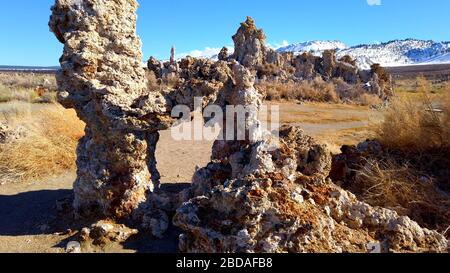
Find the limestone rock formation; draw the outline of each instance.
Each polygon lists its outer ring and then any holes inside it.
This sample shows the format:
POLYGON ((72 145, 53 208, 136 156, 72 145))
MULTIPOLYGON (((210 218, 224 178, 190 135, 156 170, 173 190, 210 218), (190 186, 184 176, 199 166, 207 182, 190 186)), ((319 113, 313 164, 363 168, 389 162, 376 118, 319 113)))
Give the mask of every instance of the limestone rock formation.
POLYGON ((119 224, 109 221, 102 220, 94 224, 89 228, 83 228, 79 235, 82 242, 91 242, 95 245, 103 246, 111 242, 117 242, 119 243, 124 242, 132 236, 137 234, 138 230, 129 228, 123 224, 119 224))
POLYGON ((0 122, 0 144, 13 142, 24 138, 30 134, 30 129, 25 126, 20 124, 12 126, 5 123, 0 122))
POLYGON ((175 64, 176 60, 175 57, 176 59, 176 50, 174 46, 171 48, 170 61, 170 63, 173 64, 175 64))
POLYGON ((226 61, 229 57, 228 49, 227 47, 223 47, 219 53, 218 55, 218 59, 221 61, 226 61))
POLYGON ((360 201, 353 195, 327 180, 331 167, 331 156, 326 147, 317 143, 297 127, 281 127, 279 139, 264 130, 257 114, 264 99, 254 87, 256 67, 268 63, 281 67, 295 66, 295 70, 283 73, 283 77, 299 73, 305 76, 323 70, 324 77, 331 76, 341 69, 353 77, 352 70, 339 65, 332 54, 323 58, 303 56, 295 62, 292 55, 278 55, 273 51, 265 51, 263 31, 257 29, 249 17, 234 37, 237 49, 232 58, 216 62, 188 57, 182 60, 163 63, 151 58, 147 66, 162 78, 175 73, 179 80, 175 87, 164 94, 147 90, 145 72, 141 66, 141 45, 136 33, 136 12, 137 4, 135 0, 56 0, 49 25, 58 39, 65 45, 61 63, 62 70, 58 74, 59 100, 65 107, 75 109, 78 115, 86 124, 86 134, 79 143, 74 205, 79 215, 107 217, 81 232, 85 240, 94 240, 100 244, 110 241, 122 241, 138 232, 114 221, 127 218, 127 222, 158 237, 163 237, 173 213, 173 223, 181 229, 180 250, 184 252, 367 252, 370 244, 380 244, 382 251, 415 252, 447 252, 448 242, 440 233, 421 228, 417 223, 390 210, 372 207, 360 201), (166 129, 171 122, 168 112, 177 104, 192 106, 194 96, 203 97, 202 107, 213 103, 222 106, 246 106, 244 129, 225 123, 222 129, 224 135, 244 135, 242 139, 218 139, 214 144, 210 163, 195 173, 191 188, 181 194, 169 194, 159 190, 159 175, 156 167, 155 148, 159 137, 158 130, 166 129), (307 63, 307 69, 300 68, 307 63))
POLYGON ((147 93, 145 72, 141 66, 141 43, 136 34, 136 10, 138 5, 135 0, 106 1, 102 0, 55 0, 49 25, 51 29, 60 42, 64 44, 64 53, 60 60, 61 70, 57 76, 59 88, 58 100, 64 107, 75 109, 78 115, 86 124, 86 134, 80 141, 77 151, 77 179, 75 183, 75 206, 79 215, 100 215, 117 218, 128 217, 146 198, 147 193, 158 187, 159 175, 156 168, 155 150, 159 129, 167 128, 166 105, 165 99, 159 93, 147 93))
POLYGON ((162 78, 163 76, 163 67, 164 67, 163 63, 158 60, 152 56, 149 59, 147 62, 147 69, 148 67, 149 71, 153 71, 157 79, 158 78, 162 78))
MULTIPOLYGON (((273 137, 256 130, 261 138, 252 138, 253 134, 247 131, 245 140, 217 140, 213 147, 212 160, 205 168, 198 170, 193 179, 193 183, 187 198, 174 217, 174 224, 183 230, 179 243, 180 251, 197 253, 252 252, 369 252, 371 244, 379 244, 382 252, 426 252, 430 251, 443 252, 447 250, 447 240, 439 233, 422 228, 407 217, 401 217, 394 211, 373 207, 358 201, 356 197, 333 184, 330 180, 326 180, 331 170, 331 155, 324 146, 318 144, 299 129, 294 127, 287 126, 280 129, 280 142, 274 141, 273 137)), ((225 104, 253 105, 257 110, 261 103, 261 98, 253 86, 255 77, 242 66, 236 64, 233 68, 234 86, 225 97, 225 104)), ((246 122, 249 128, 258 128, 258 119, 250 113, 246 122)), ((225 126, 224 131, 231 130, 225 126)))
POLYGON ((215 253, 232 252, 291 252, 295 253, 326 252, 371 252, 369 245, 379 244, 382 252, 446 252, 448 242, 441 234, 422 228, 407 217, 399 216, 396 212, 381 208, 375 208, 358 201, 355 196, 325 179, 330 167, 330 157, 323 148, 296 128, 284 127, 281 131, 281 144, 277 150, 266 154, 261 148, 264 142, 243 147, 230 157, 212 161, 208 167, 199 171, 194 178, 192 190, 194 197, 179 208, 173 222, 184 231, 180 238, 180 250, 184 252, 211 252, 215 253), (310 153, 309 163, 314 167, 305 172, 303 156, 310 153), (302 143, 307 144, 296 146, 291 143, 302 143), (236 161, 239 172, 235 172, 236 161), (253 170, 248 172, 240 170, 253 170))
POLYGON ((334 68, 336 65, 336 54, 334 50, 325 50, 323 54, 322 62, 323 74, 328 79, 332 77, 334 68))
POLYGON ((266 37, 262 29, 257 29, 254 21, 251 17, 247 17, 246 22, 241 23, 241 26, 238 30, 236 34, 232 37, 234 42, 235 49, 234 53, 232 57, 245 67, 249 68, 253 68, 264 63, 266 46, 265 48, 265 41, 266 37))
MULTIPOLYGON (((266 45, 264 31, 256 27, 255 22, 250 16, 242 23, 237 32, 232 38, 235 46, 233 54, 229 56, 227 47, 223 47, 218 55, 219 62, 227 62, 230 67, 234 60, 253 72, 254 70, 259 80, 281 83, 292 82, 311 81, 319 77, 328 82, 341 79, 346 83, 353 86, 356 91, 377 95, 382 99, 387 99, 393 95, 390 81, 385 71, 380 66, 374 66, 371 71, 363 71, 358 69, 355 61, 349 56, 345 56, 339 60, 336 59, 336 53, 333 49, 324 51, 322 57, 316 56, 306 52, 296 56, 292 53, 280 53, 266 45)), ((148 69, 154 72, 158 79, 171 79, 179 77, 186 80, 195 77, 199 77, 199 73, 204 72, 213 66, 214 61, 187 57, 177 62, 172 58, 167 62, 160 62, 151 56, 148 62, 148 69)), ((341 94, 341 99, 346 100, 345 94, 341 94)))
POLYGON ((215 62, 207 59, 196 59, 191 57, 187 57, 179 61, 179 70, 178 77, 180 78, 179 85, 177 89, 169 93, 168 99, 174 106, 179 104, 189 106, 191 110, 194 110, 194 98, 199 97, 203 99, 202 106, 203 108, 213 103, 221 105, 222 95, 227 90, 231 88, 232 78, 231 64, 224 61, 215 62))

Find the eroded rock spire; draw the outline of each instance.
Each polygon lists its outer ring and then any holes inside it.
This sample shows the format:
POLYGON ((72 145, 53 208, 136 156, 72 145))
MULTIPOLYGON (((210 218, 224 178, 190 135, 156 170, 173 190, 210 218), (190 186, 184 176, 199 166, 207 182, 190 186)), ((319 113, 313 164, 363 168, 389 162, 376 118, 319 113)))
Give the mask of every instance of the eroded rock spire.
POLYGON ((157 93, 147 93, 145 72, 142 65, 141 43, 136 34, 136 10, 139 4, 134 0, 56 0, 52 10, 49 26, 60 42, 64 44, 64 52, 60 60, 61 70, 57 76, 59 88, 58 100, 65 108, 74 108, 80 119, 86 123, 85 135, 80 141, 77 151, 77 179, 74 186, 75 194, 75 208, 79 215, 107 216, 117 218, 126 217, 146 199, 146 193, 158 187, 159 175, 156 169, 155 148, 159 136, 158 130, 166 127, 163 121, 166 110, 164 98, 157 93))
POLYGON ((265 62, 265 56, 266 52, 265 41, 266 37, 262 29, 257 29, 254 21, 252 17, 247 17, 246 21, 242 23, 236 34, 232 38, 234 42, 235 48, 233 58, 244 66, 248 68, 252 68, 256 66, 261 65, 265 62))

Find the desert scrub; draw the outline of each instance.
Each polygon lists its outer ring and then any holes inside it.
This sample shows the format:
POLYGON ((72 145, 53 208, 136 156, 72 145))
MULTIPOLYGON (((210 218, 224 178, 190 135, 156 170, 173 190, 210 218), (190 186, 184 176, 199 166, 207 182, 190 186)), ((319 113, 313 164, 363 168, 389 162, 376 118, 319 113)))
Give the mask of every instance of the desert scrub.
POLYGON ((13 86, 7 86, 0 83, 0 103, 3 103, 13 101, 17 101, 37 103, 56 103, 56 92, 50 91, 47 89, 41 87, 33 88, 35 89, 13 86))
POLYGON ((377 129, 377 138, 384 146, 391 149, 414 153, 419 152, 426 152, 432 150, 445 151, 450 152, 450 98, 448 94, 442 97, 438 103, 433 103, 431 97, 426 93, 422 93, 419 100, 415 100, 409 97, 394 98, 386 112, 384 122, 379 125, 377 129))
POLYGON ((45 88, 51 91, 57 91, 57 85, 55 75, 51 74, 27 73, 4 72, 0 74, 0 84, 2 84, 9 87, 13 87, 27 89, 34 89, 40 86, 45 88))
POLYGON ((4 102, 15 101, 19 101, 30 102, 37 99, 38 97, 37 93, 32 89, 25 88, 19 87, 11 87, 0 83, 0 103, 4 102))
MULTIPOLYGON (((423 170, 418 170, 417 166, 409 164, 407 158, 397 158, 392 154, 385 154, 381 157, 371 157, 364 160, 364 162, 356 172, 356 176, 352 182, 347 184, 347 189, 357 195, 359 199, 372 205, 390 208, 395 210, 401 215, 408 216, 421 225, 430 229, 437 230, 442 233, 446 233, 447 229, 450 225, 450 199, 448 193, 439 188, 433 176, 423 170)), ((450 234, 443 234, 449 238, 450 234)))
POLYGON ((0 121, 8 127, 12 136, 0 144, 0 181, 5 182, 13 182, 24 181, 43 178, 52 175, 56 175, 75 169, 76 148, 79 138, 83 135, 84 125, 77 117, 74 111, 66 110, 59 106, 55 105, 49 105, 41 106, 15 102, 9 107, 2 106, 1 110, 0 121))
POLYGON ((319 102, 340 102, 335 90, 333 83, 328 83, 319 78, 317 78, 311 81, 304 81, 298 82, 290 81, 286 82, 266 81, 261 81, 255 86, 261 93, 265 95, 267 100, 278 100, 282 99, 291 100, 312 101, 319 102))
POLYGON ((355 84, 355 85, 347 83, 341 79, 334 79, 333 81, 327 82, 318 77, 313 80, 306 80, 298 82, 290 81, 286 82, 268 81, 261 81, 255 86, 261 93, 265 95, 266 99, 270 101, 285 100, 293 100, 317 102, 336 103, 342 102, 362 105, 365 106, 377 106, 383 104, 383 100, 376 95, 367 93, 367 91, 363 89, 362 85, 355 84))
POLYGON ((355 100, 356 103, 363 106, 375 106, 382 105, 383 103, 383 101, 379 96, 371 94, 365 93, 361 93, 363 94, 358 95, 355 100))

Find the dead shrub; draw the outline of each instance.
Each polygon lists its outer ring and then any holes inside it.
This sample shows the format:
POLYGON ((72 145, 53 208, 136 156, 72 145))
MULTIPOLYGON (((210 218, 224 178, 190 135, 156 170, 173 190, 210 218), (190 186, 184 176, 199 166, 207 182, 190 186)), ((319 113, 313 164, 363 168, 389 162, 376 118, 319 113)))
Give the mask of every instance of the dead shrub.
POLYGON ((324 102, 338 102, 339 100, 334 88, 333 84, 325 82, 321 78, 317 78, 311 81, 304 81, 298 82, 290 81, 286 82, 264 81, 259 82, 256 86, 258 90, 265 95, 267 100, 281 100, 279 99, 324 102))
POLYGON ((166 76, 162 78, 157 78, 154 72, 152 71, 147 70, 146 74, 147 78, 147 87, 149 91, 165 91, 176 88, 179 86, 180 80, 179 76, 177 74, 173 73, 169 74, 166 76))
POLYGON ((377 106, 383 104, 383 102, 381 98, 379 96, 371 94, 366 93, 362 93, 356 98, 356 102, 361 105, 366 106, 377 106))
POLYGON ((387 110, 384 121, 377 128, 377 132, 378 140, 386 147, 397 150, 408 151, 415 153, 418 152, 426 152, 432 150, 437 150, 450 152, 450 113, 449 109, 450 105, 450 100, 447 95, 440 103, 441 109, 436 109, 429 96, 424 92, 420 101, 415 101, 410 98, 394 98, 387 110))
POLYGON ((147 87, 149 91, 159 91, 161 88, 161 84, 159 80, 157 78, 154 72, 149 70, 146 71, 147 81, 147 87))
POLYGON ((412 166, 405 163, 401 163, 389 157, 385 157, 384 159, 376 158, 367 159, 364 165, 357 170, 355 179, 350 184, 348 189, 355 194, 362 200, 374 206, 378 206, 390 208, 395 210, 401 215, 408 216, 424 227, 442 232, 450 225, 450 199, 448 195, 437 188, 432 178, 425 175, 419 172, 412 166))
POLYGON ((54 74, 25 73, 3 72, 5 73, 0 73, 0 83, 6 86, 15 88, 28 89, 34 89, 38 87, 42 87, 51 91, 57 91, 57 86, 56 79, 54 74))
POLYGON ((3 112, 3 122, 8 122, 10 127, 21 127, 25 132, 24 136, 4 143, 0 143, 0 181, 19 181, 42 178, 51 175, 57 175, 75 168, 76 151, 76 146, 80 137, 84 134, 84 125, 77 117, 74 111, 64 109, 60 106, 47 106, 41 109, 36 110, 34 106, 26 106, 25 104, 22 106, 28 108, 20 115, 16 115, 15 112, 3 112))

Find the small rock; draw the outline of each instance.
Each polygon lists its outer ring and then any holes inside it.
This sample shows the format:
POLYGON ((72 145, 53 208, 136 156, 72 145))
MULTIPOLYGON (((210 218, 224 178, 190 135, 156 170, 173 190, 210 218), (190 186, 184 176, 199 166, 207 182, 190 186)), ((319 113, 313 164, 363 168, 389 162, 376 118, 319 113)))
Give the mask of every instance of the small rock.
POLYGON ((103 245, 109 242, 114 242, 121 243, 126 241, 130 237, 138 233, 138 231, 134 229, 128 228, 127 226, 107 221, 99 221, 91 226, 90 230, 86 228, 82 230, 81 235, 85 237, 85 240, 89 238, 93 240, 95 245, 103 245))
POLYGON ((91 230, 88 228, 83 228, 80 233, 80 237, 82 241, 86 241, 90 238, 90 234, 91 230))
POLYGON ((381 244, 378 242, 372 242, 368 244, 367 247, 369 253, 374 253, 376 254, 381 253, 381 244))
POLYGON ((302 193, 299 193, 296 191, 291 194, 291 198, 298 203, 301 204, 304 202, 304 197, 300 194, 302 193))
POLYGON ((75 241, 71 241, 67 244, 66 249, 66 253, 81 253, 81 244, 79 242, 75 241))

